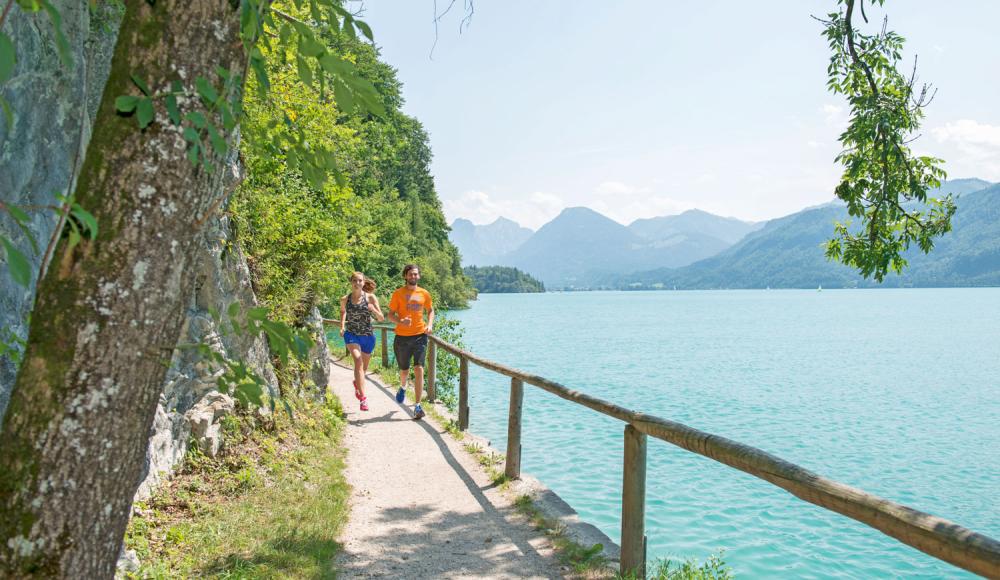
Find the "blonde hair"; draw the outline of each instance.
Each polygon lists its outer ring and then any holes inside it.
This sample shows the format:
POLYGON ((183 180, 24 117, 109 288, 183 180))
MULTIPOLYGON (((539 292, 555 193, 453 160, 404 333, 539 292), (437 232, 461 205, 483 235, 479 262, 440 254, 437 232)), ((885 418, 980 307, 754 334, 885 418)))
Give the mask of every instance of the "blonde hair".
POLYGON ((374 292, 377 286, 374 280, 365 276, 363 286, 363 291, 370 293, 374 292))
POLYGON ((356 278, 361 278, 364 282, 367 278, 363 273, 358 271, 355 271, 350 275, 349 280, 352 281, 356 278))

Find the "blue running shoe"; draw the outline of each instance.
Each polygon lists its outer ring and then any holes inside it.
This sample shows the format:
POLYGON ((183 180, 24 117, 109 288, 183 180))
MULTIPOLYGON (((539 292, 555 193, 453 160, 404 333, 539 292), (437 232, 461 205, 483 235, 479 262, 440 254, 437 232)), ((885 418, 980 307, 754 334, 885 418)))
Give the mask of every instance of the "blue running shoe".
POLYGON ((424 411, 421 406, 422 405, 417 404, 414 409, 413 420, 420 420, 427 415, 424 411))
POLYGON ((402 403, 405 399, 405 389, 404 387, 400 387, 395 397, 397 403, 402 403))

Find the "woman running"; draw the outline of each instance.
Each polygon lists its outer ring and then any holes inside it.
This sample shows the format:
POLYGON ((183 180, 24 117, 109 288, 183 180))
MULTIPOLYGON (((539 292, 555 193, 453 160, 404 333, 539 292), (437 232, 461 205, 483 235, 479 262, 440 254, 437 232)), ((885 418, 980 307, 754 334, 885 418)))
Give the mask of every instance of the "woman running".
POLYGON ((367 399, 364 390, 365 376, 375 344, 375 338, 371 320, 373 316, 379 321, 383 321, 384 317, 377 298, 374 293, 375 283, 360 272, 354 272, 351 276, 351 292, 341 298, 341 332, 346 346, 353 360, 355 396, 360 400, 360 410, 368 411, 367 399))

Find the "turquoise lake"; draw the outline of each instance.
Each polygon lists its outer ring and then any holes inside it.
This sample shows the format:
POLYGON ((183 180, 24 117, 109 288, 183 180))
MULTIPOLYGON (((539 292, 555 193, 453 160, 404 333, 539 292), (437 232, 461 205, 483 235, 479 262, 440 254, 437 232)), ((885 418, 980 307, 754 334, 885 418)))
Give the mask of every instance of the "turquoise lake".
MULTIPOLYGON (((612 402, 755 446, 828 477, 953 521, 997 539, 1000 533, 1000 289, 878 289, 874 290, 613 292, 483 295, 467 310, 448 313, 462 322, 465 347, 481 356, 545 377, 612 402)), ((958 578, 971 576, 854 521, 806 503, 760 480, 650 437, 648 451, 646 531, 649 557, 704 558, 721 550, 738 577, 958 578)), ((623 424, 526 385, 522 469, 545 483, 612 538, 619 541, 623 424)), ((471 431, 489 438, 497 449, 505 450, 509 379, 470 365, 471 431)))

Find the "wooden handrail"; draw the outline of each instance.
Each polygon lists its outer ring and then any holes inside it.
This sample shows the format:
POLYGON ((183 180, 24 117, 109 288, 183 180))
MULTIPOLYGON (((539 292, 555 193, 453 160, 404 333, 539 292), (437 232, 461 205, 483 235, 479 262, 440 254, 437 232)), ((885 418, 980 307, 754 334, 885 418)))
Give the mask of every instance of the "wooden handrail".
MULTIPOLYGON (((941 560, 988 578, 1000 578, 1000 542, 950 521, 891 501, 814 473, 757 448, 675 422, 634 411, 564 386, 554 381, 483 358, 431 335, 430 339, 440 348, 461 359, 463 398, 467 400, 467 362, 532 385, 565 399, 628 423, 635 430, 747 473, 782 488, 801 499, 864 523, 881 532, 941 560)), ((641 458, 643 465, 625 465, 642 476, 625 474, 630 511, 644 505, 645 443, 637 443, 636 435, 626 429, 626 449, 633 449, 629 456, 641 458), (640 480, 643 484, 641 492, 635 488, 640 480)), ((644 554, 638 563, 635 556, 641 551, 643 523, 624 520, 626 514, 623 510, 622 571, 638 569, 639 562, 644 568, 644 554)), ((469 410, 461 410, 463 428, 467 427, 469 410)), ((514 403, 520 404, 520 397, 512 397, 511 417, 515 416, 514 403)), ((520 445, 518 445, 518 472, 520 465, 520 445)))

